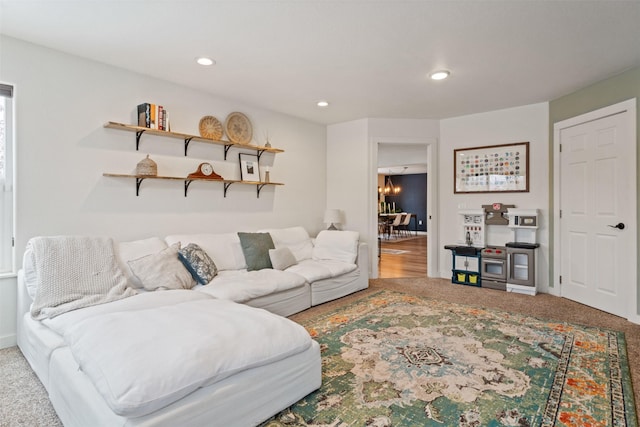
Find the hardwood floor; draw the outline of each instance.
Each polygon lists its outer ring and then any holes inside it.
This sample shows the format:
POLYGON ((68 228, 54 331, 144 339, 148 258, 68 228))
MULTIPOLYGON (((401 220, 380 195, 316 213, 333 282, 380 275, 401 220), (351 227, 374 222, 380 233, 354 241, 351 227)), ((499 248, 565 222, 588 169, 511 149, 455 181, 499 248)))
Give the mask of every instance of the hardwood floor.
POLYGON ((423 277, 427 277, 427 236, 421 235, 411 239, 396 241, 392 238, 388 239, 382 239, 381 246, 381 255, 379 258, 379 278, 394 278, 423 277), (396 250, 408 252, 399 254, 395 254, 387 252, 396 250))

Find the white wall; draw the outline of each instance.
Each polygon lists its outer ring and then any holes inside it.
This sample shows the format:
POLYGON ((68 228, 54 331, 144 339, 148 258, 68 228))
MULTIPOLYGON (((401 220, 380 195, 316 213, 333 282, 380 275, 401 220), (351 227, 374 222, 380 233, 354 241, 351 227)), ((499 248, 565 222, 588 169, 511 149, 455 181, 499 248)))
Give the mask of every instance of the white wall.
POLYGON ((439 124, 437 120, 415 119, 364 119, 327 126, 327 206, 345 211, 346 221, 342 228, 360 232, 361 239, 369 244, 371 277, 377 277, 377 151, 377 143, 424 144, 426 152, 428 143, 436 144, 438 139, 439 124))
MULTIPOLYGON (((442 277, 450 277, 451 267, 451 252, 442 248, 447 244, 455 244, 457 237, 457 212, 459 208, 471 209, 480 208, 484 204, 496 203, 513 204, 518 208, 540 208, 540 222, 537 237, 541 246, 538 252, 538 289, 544 292, 548 292, 549 252, 549 142, 548 103, 540 103, 532 105, 441 120, 440 124, 441 140, 439 158, 440 197, 439 202, 440 224, 440 271, 442 277), (453 194, 453 149, 502 144, 529 141, 529 155, 530 191, 526 193, 453 194)), ((487 244, 503 244, 511 240, 509 231, 503 226, 488 226, 487 244)))
POLYGON ((328 208, 340 209, 344 212, 345 222, 341 228, 359 232, 366 242, 371 245, 372 241, 366 240, 368 223, 367 218, 367 209, 370 197, 367 193, 368 183, 369 146, 367 137, 368 119, 354 121, 328 126, 327 131, 327 192, 326 199, 328 208))
POLYGON ((0 348, 3 348, 15 345, 16 339, 15 333, 16 329, 15 302, 17 297, 16 288, 16 277, 2 277, 0 280, 0 348))
MULTIPOLYGON (((326 187, 326 130, 325 126, 208 95, 191 89, 2 36, 0 54, 0 80, 14 85, 16 98, 17 216, 16 250, 19 268, 27 240, 38 235, 77 234, 110 235, 119 240, 128 240, 172 233, 219 232, 302 225, 313 235, 323 228, 326 187), (255 143, 263 144, 266 130, 274 147, 284 149, 285 153, 263 155, 260 164, 271 164, 271 180, 286 185, 265 187, 257 199, 255 186, 232 185, 225 199, 221 183, 193 182, 185 199, 182 181, 148 180, 142 183, 140 197, 136 197, 134 180, 103 177, 103 172, 132 173, 138 162, 148 154, 157 162, 160 175, 187 176, 202 161, 211 161, 216 172, 228 179, 239 179, 238 150, 232 148, 225 162, 221 146, 191 143, 188 157, 184 157, 183 143, 179 140, 143 135, 139 151, 135 151, 135 133, 103 128, 107 121, 133 123, 135 106, 141 102, 161 103, 171 114, 173 131, 198 134, 198 120, 205 115, 213 115, 222 121, 232 111, 241 111, 249 117, 253 125, 255 143)), ((0 318, 11 317, 15 311, 15 300, 3 294, 0 303, 0 318)), ((7 335, 7 331, 0 330, 0 337, 7 335)))

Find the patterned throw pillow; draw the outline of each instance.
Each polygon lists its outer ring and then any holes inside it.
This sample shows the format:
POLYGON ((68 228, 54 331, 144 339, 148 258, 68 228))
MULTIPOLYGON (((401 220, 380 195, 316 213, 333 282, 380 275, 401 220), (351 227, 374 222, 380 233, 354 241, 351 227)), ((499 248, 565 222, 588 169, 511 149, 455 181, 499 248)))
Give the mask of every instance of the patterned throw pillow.
POLYGON ((179 258, 193 277, 199 284, 206 285, 217 275, 218 270, 214 262, 202 248, 196 244, 190 243, 179 251, 178 256, 179 258))

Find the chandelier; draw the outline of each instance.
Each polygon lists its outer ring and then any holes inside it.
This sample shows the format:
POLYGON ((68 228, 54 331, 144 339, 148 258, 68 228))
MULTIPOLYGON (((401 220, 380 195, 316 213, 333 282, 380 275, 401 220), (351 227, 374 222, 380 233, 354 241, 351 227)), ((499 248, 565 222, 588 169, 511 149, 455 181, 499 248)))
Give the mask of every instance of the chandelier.
MULTIPOLYGON (((398 195, 401 191, 401 187, 393 184, 391 177, 391 169, 389 169, 388 174, 386 178, 385 187, 378 187, 379 194, 390 195, 398 195)), ((403 166, 402 175, 408 168, 407 166, 403 166)))
POLYGON ((401 191, 401 187, 393 184, 391 177, 392 176, 387 176, 387 179, 384 187, 379 187, 379 193, 381 193, 385 195, 396 195, 400 193, 401 191))

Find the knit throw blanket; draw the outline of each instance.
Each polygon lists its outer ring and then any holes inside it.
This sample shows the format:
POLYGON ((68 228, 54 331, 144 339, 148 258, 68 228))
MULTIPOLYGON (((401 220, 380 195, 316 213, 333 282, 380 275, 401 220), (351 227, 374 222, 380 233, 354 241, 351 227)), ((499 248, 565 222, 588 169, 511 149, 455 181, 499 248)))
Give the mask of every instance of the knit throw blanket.
POLYGON ((34 263, 38 280, 38 285, 35 298, 31 308, 32 317, 39 320, 53 317, 72 310, 113 301, 136 294, 136 291, 128 286, 128 282, 116 260, 112 239, 99 237, 65 236, 37 237, 30 240, 33 249, 34 263))

